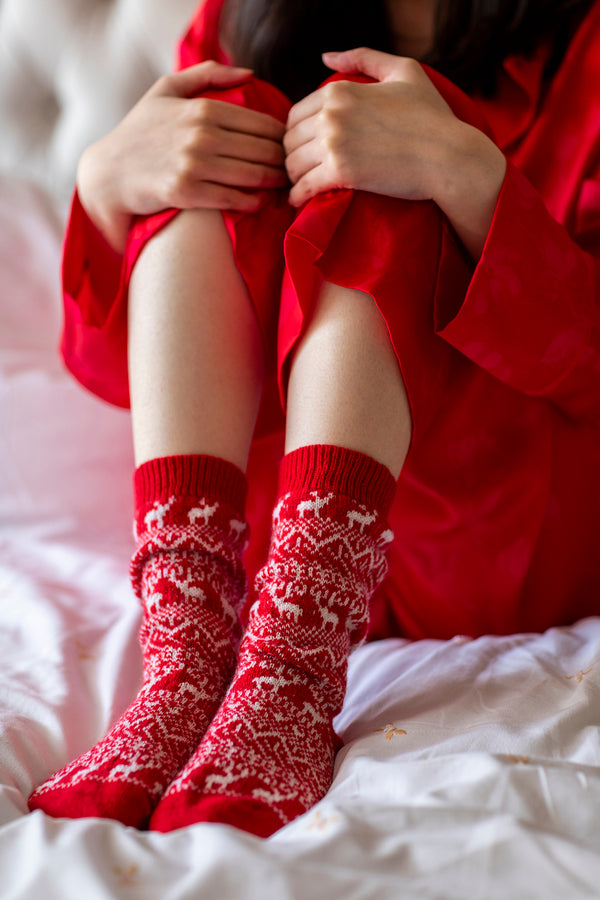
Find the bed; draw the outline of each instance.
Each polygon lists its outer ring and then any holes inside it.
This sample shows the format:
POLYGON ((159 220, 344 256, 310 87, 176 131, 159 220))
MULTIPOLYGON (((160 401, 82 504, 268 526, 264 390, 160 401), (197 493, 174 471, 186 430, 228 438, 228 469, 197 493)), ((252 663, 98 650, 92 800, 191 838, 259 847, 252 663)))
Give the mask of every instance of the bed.
POLYGON ((331 791, 316 807, 265 842, 221 825, 200 825, 167 834, 138 832, 106 819, 59 820, 27 812, 26 800, 33 787, 100 738, 135 694, 142 675, 137 639, 139 612, 126 575, 132 547, 131 471, 133 466, 128 413, 106 405, 80 388, 63 368, 56 350, 61 324, 59 277, 61 237, 78 157, 86 144, 109 129, 158 75, 169 68, 175 42, 196 0, 0 0, 0 900, 65 900, 221 898, 363 900, 393 898, 444 900, 510 900, 600 898, 600 619, 591 618, 547 633, 412 643, 397 639, 362 646, 351 657, 348 697, 336 726, 344 741, 331 791))

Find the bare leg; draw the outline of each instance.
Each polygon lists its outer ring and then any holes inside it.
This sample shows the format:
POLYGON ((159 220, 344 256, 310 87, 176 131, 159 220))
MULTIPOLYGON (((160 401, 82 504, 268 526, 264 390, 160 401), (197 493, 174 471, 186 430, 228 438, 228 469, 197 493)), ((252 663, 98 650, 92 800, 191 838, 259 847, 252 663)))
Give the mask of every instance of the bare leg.
POLYGON ((370 296, 362 292, 324 283, 302 341, 294 357, 289 381, 286 453, 310 444, 330 444, 362 452, 386 466, 396 479, 399 475, 410 444, 411 422, 408 400, 399 368, 384 321, 370 296))
POLYGON ((371 298, 363 293, 325 284, 316 300, 316 309, 293 361, 288 397, 287 452, 280 471, 280 492, 274 515, 269 559, 257 578, 258 595, 241 648, 237 672, 204 741, 167 792, 153 816, 150 828, 165 831, 199 821, 218 821, 266 836, 311 807, 325 794, 331 782, 336 743, 332 724, 344 701, 348 650, 364 638, 368 623, 369 600, 386 575, 385 550, 392 537, 386 522, 399 473, 410 443, 411 421, 405 389, 384 323, 371 298))
POLYGON ((264 357, 259 328, 244 282, 235 267, 230 241, 219 211, 194 210, 182 212, 146 246, 135 268, 130 287, 129 314, 129 370, 136 465, 153 458, 175 454, 206 454, 224 459, 244 470, 260 401, 264 375, 264 357))
POLYGON ((91 749, 45 782, 29 799, 30 806, 57 816, 103 816, 143 828, 168 785, 196 748, 218 707, 234 671, 240 634, 239 612, 245 596, 246 579, 242 559, 247 533, 244 517, 245 478, 243 474, 262 387, 264 363, 259 331, 244 284, 234 266, 230 243, 219 212, 183 213, 150 242, 139 260, 131 286, 130 359, 134 437, 138 467, 135 477, 135 527, 137 546, 131 569, 133 586, 144 611, 140 635, 145 672, 140 692, 107 735, 91 749))

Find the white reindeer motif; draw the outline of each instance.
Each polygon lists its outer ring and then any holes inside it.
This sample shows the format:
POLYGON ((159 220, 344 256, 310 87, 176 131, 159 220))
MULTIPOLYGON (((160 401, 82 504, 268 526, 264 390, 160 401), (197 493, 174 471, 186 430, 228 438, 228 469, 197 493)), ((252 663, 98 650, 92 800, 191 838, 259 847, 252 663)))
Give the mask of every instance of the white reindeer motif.
POLYGON ((316 590, 313 588, 312 596, 314 603, 316 609, 322 618, 324 627, 329 623, 336 627, 339 622, 339 616, 328 607, 325 603, 334 603, 338 602, 338 594, 334 593, 329 597, 327 590, 325 593, 321 590, 316 590))
POLYGON ((160 608, 163 597, 162 593, 156 591, 146 597, 144 601, 145 608, 150 615, 154 614, 160 608))
POLYGON ((335 496, 332 492, 325 497, 321 498, 313 492, 314 500, 301 501, 298 505, 297 510, 300 518, 304 518, 304 514, 308 511, 312 512, 318 517, 321 509, 323 509, 330 501, 335 496))
POLYGON ((144 519, 145 526, 148 531, 155 523, 159 529, 162 529, 164 525, 164 518, 175 502, 175 498, 171 497, 165 504, 155 503, 153 509, 147 513, 144 519))
POLYGON ((195 524, 198 519, 202 519, 205 526, 209 520, 215 513, 219 506, 218 502, 213 505, 209 505, 206 500, 202 500, 200 506, 191 509, 188 514, 189 520, 191 524, 195 524))
POLYGON ((294 617, 297 623, 298 622, 302 613, 302 607, 297 604, 287 602, 282 598, 274 596, 273 601, 278 610, 283 614, 288 614, 294 617))
POLYGON ((233 533, 238 538, 243 534, 246 528, 246 523, 242 521, 235 519, 231 519, 229 525, 230 523, 230 529, 233 533))
POLYGON ((329 623, 333 625, 335 629, 339 623, 339 616, 328 608, 322 606, 319 610, 323 620, 323 625, 325 626, 329 623))
POLYGON ((383 547, 393 542, 394 538, 394 532, 390 529, 386 529, 381 535, 379 541, 379 546, 383 547))
POLYGON ((348 517, 350 527, 354 527, 354 523, 358 523, 362 532, 365 526, 372 524, 376 519, 376 514, 362 513, 351 509, 347 514, 347 519, 348 517))

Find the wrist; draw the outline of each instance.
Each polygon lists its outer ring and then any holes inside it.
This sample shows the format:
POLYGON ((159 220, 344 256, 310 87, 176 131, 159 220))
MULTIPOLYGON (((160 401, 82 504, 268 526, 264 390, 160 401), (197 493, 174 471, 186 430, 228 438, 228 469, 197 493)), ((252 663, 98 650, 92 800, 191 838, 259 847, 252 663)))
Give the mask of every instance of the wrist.
POLYGON ((132 215, 119 206, 115 193, 116 189, 115 178, 107 174, 102 162, 103 158, 99 141, 85 150, 80 160, 77 173, 77 189, 80 201, 86 213, 108 242, 119 253, 123 252, 132 215))
POLYGON ((457 119, 456 126, 445 145, 443 161, 437 169, 432 197, 445 214, 472 257, 477 260, 481 254, 491 223, 506 171, 506 159, 497 146, 480 130, 457 119))

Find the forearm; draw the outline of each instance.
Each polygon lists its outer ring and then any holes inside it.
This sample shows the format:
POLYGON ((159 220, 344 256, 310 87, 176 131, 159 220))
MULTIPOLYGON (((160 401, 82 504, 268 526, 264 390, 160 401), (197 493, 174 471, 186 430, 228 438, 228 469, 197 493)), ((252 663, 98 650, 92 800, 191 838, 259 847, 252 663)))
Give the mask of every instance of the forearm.
POLYGON ((456 128, 445 146, 443 163, 438 166, 433 198, 444 212, 459 238, 473 259, 477 261, 481 255, 489 230, 498 198, 506 172, 506 160, 503 154, 489 138, 477 129, 457 120, 456 128))

